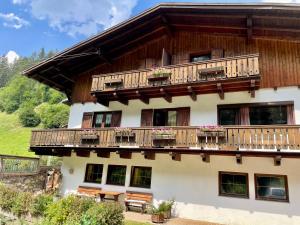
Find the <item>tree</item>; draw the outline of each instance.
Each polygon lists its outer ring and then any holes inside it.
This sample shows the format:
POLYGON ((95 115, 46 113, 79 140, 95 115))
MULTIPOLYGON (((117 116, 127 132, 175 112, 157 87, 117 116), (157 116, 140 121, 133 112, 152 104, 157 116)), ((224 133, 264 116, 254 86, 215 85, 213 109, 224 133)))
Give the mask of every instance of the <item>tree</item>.
POLYGON ((21 109, 19 113, 19 119, 21 123, 24 127, 35 127, 39 125, 41 121, 39 116, 38 115, 34 110, 34 109, 30 107, 26 107, 26 108, 21 109))
POLYGON ((54 104, 44 103, 39 106, 35 109, 37 113, 40 117, 44 128, 60 128, 66 126, 68 122, 69 112, 69 108, 68 106, 61 103, 59 104, 54 104))

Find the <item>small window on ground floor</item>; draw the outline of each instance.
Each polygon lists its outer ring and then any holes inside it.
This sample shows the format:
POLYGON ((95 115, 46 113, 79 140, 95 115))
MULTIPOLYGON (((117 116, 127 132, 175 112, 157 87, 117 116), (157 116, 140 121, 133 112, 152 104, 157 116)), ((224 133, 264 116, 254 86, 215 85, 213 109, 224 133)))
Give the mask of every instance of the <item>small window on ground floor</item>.
POLYGON ((131 177, 130 186, 135 187, 146 188, 150 188, 151 186, 151 182, 152 168, 150 167, 145 167, 133 166, 131 172, 131 177))
POLYGON ((289 200, 288 195, 288 191, 287 176, 283 175, 273 175, 259 174, 255 174, 255 185, 256 199, 261 200, 279 201, 283 201, 288 202, 289 200))
POLYGON ((224 196, 236 197, 247 198, 249 197, 248 184, 248 174, 246 173, 225 172, 219 172, 219 195, 224 196))
POLYGON ((86 169, 85 177, 84 181, 87 182, 92 183, 96 183, 101 184, 102 180, 103 166, 102 164, 87 164, 86 169))
POLYGON ((107 179, 106 183, 112 185, 118 185, 123 186, 125 185, 126 171, 126 166, 120 165, 108 165, 107 179))

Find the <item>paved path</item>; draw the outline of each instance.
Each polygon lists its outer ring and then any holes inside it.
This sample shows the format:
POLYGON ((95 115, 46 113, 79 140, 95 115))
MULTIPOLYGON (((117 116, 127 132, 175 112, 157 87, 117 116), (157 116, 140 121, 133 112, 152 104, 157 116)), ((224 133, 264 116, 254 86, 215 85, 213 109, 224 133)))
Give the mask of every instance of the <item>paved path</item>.
MULTIPOLYGON (((162 224, 167 225, 221 225, 219 224, 213 223, 201 221, 190 220, 179 218, 173 218, 169 220, 166 222, 162 224)), ((125 212, 125 219, 139 222, 146 222, 151 223, 151 215, 147 214, 143 214, 134 212, 125 212)))

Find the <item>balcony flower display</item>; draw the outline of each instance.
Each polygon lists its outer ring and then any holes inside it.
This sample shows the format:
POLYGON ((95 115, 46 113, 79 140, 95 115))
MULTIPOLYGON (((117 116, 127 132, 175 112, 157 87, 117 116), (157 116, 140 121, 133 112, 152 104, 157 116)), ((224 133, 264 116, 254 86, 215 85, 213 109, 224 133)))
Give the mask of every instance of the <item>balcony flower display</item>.
POLYGON ((134 137, 135 135, 135 134, 132 130, 131 128, 115 128, 115 136, 118 137, 134 137))
POLYGON ((171 72, 170 72, 163 68, 157 68, 159 69, 154 69, 154 70, 152 74, 148 76, 148 80, 150 81, 154 81, 165 80, 169 79, 171 75, 171 72))
POLYGON ((199 137, 208 137, 212 136, 225 137, 225 131, 227 131, 223 128, 225 127, 219 126, 210 125, 206 126, 202 126, 198 128, 198 132, 197 133, 199 137))
POLYGON ((176 131, 171 128, 159 128, 155 129, 152 129, 152 134, 153 140, 171 140, 176 139, 176 131))

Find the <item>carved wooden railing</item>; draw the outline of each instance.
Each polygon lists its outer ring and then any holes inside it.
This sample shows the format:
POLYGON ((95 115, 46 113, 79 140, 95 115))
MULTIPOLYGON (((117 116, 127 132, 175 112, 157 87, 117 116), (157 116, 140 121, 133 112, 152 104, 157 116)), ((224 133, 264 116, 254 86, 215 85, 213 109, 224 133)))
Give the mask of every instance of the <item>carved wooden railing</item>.
POLYGON ((300 125, 294 126, 228 126, 224 127, 224 132, 219 133, 215 132, 202 132, 199 134, 200 127, 170 127, 172 134, 167 134, 163 137, 158 138, 154 133, 156 128, 149 127, 141 128, 130 128, 130 135, 116 135, 117 130, 113 128, 91 129, 64 129, 42 130, 33 130, 30 148, 47 146, 60 147, 76 147, 97 148, 124 147, 155 148, 159 147, 166 148, 172 148, 172 147, 193 149, 232 150, 300 150, 300 125))
POLYGON ((207 73, 213 72, 214 67, 219 71, 215 71, 216 76, 209 76, 209 79, 227 79, 249 77, 259 75, 259 54, 253 54, 251 55, 247 55, 235 57, 230 57, 199 62, 180 64, 167 66, 158 68, 137 70, 113 73, 98 75, 94 75, 93 78, 91 92, 107 91, 127 89, 133 89, 151 87, 158 84, 161 85, 173 85, 195 83, 204 81, 200 71, 207 73), (154 81, 150 79, 157 70, 158 69, 163 70, 164 74, 169 74, 170 76, 166 79, 158 79, 154 81), (220 74, 220 70, 225 71, 220 74))

